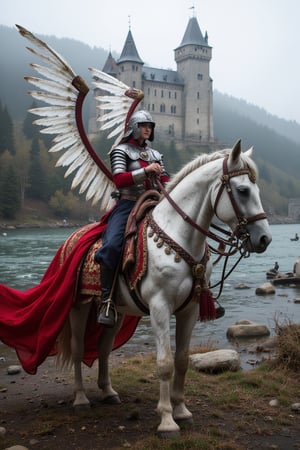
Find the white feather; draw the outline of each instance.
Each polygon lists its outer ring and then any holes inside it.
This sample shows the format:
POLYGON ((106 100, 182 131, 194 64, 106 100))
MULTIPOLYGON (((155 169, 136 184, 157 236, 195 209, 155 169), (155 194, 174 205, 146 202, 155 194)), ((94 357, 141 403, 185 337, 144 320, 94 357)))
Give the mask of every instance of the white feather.
POLYGON ((53 117, 60 117, 73 116, 74 109, 73 105, 71 106, 53 106, 29 109, 28 111, 39 116, 48 118, 53 117))

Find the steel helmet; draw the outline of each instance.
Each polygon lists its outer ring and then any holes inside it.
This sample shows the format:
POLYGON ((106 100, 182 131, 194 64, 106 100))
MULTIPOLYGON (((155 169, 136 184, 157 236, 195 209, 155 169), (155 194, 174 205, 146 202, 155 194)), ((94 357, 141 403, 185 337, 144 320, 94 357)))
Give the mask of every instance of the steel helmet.
POLYGON ((152 117, 149 112, 144 110, 140 110, 133 113, 129 120, 127 128, 123 138, 127 138, 127 137, 131 136, 135 139, 138 139, 140 135, 140 131, 139 126, 140 123, 151 123, 153 127, 152 130, 150 137, 149 136, 149 141, 153 141, 154 137, 154 131, 155 123, 152 117))

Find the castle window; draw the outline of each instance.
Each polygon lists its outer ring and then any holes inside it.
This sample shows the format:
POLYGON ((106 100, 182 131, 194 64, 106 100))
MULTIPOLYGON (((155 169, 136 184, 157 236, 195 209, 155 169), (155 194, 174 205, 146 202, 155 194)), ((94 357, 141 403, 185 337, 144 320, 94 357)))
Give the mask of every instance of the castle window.
POLYGON ((203 74, 198 73, 197 75, 197 79, 199 80, 203 80, 203 74))
POLYGON ((197 114, 199 114, 199 108, 197 108, 197 114))
POLYGON ((148 108, 147 108, 149 112, 150 110, 150 104, 148 104, 148 108))
POLYGON ((199 119, 197 119, 197 125, 199 125, 199 119))
POLYGON ((136 86, 136 82, 134 80, 132 83, 132 87, 135 88, 136 86))
POLYGON ((150 95, 150 88, 148 86, 148 95, 150 95))
POLYGON ((174 93, 174 98, 177 99, 177 92, 174 93))
POLYGON ((154 111, 155 107, 154 103, 153 105, 152 103, 152 111, 154 111))
POLYGON ((165 97, 164 96, 164 92, 165 91, 161 90, 161 98, 165 97))
POLYGON ((154 90, 154 96, 158 95, 157 94, 157 92, 155 88, 154 90))
POLYGON ((200 99, 200 94, 201 93, 197 92, 197 99, 200 99))
POLYGON ((160 112, 163 113, 165 112, 165 104, 161 104, 160 107, 160 112))
POLYGON ((172 114, 176 114, 176 105, 171 105, 171 112, 172 114))
POLYGON ((171 91, 169 91, 169 98, 171 98, 171 91))
POLYGON ((121 71, 124 72, 124 66, 121 66, 121 71))

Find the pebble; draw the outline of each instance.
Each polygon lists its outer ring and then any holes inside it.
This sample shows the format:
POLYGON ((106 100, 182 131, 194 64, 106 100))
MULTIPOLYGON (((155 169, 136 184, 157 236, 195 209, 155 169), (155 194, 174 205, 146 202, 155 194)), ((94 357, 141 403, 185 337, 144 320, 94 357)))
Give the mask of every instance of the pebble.
POLYGON ((300 403, 295 403, 291 405, 291 409, 295 412, 296 412, 300 413, 300 403))
POLYGON ((15 445, 8 448, 3 449, 5 450, 29 450, 28 448, 20 445, 15 445))
POLYGON ((6 429, 4 427, 0 427, 0 437, 4 437, 6 433, 6 429))
POLYGON ((279 401, 276 399, 272 399, 269 403, 270 406, 274 407, 278 407, 279 405, 279 401))
POLYGON ((7 370, 7 374, 10 375, 12 375, 19 374, 21 371, 22 370, 20 365, 10 365, 12 366, 8 366, 7 370))

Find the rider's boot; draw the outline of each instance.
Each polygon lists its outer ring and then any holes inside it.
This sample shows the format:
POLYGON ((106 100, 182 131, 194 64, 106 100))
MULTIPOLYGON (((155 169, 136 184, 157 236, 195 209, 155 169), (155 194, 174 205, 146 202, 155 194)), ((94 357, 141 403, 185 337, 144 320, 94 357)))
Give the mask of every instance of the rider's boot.
POLYGON ((112 293, 114 276, 114 272, 110 270, 106 265, 100 264, 100 273, 101 293, 102 291, 101 299, 101 303, 98 310, 97 322, 102 325, 112 328, 116 324, 117 314, 112 298, 111 299, 112 293))

